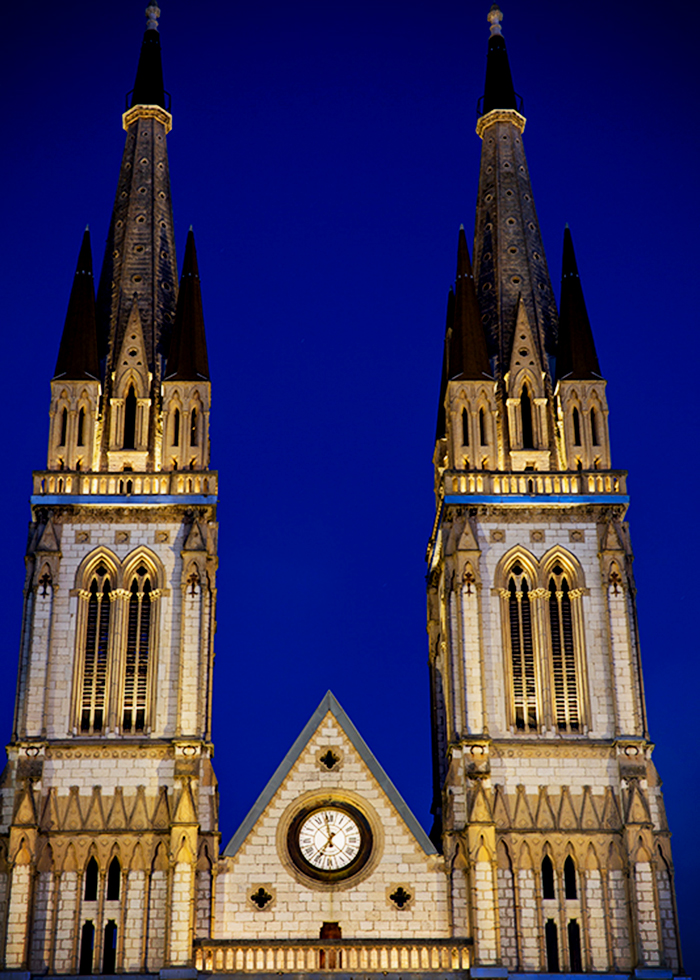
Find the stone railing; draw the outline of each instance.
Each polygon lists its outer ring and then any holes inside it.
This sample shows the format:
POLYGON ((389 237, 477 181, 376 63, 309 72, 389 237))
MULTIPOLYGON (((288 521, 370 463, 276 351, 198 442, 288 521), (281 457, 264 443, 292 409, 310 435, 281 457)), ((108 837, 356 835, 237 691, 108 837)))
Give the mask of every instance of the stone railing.
POLYGON ((214 471, 199 472, 179 471, 152 473, 124 472, 88 472, 40 471, 33 474, 33 492, 35 496, 50 495, 113 496, 126 495, 140 496, 163 495, 217 495, 218 473, 214 471))
POLYGON ((463 471, 447 470, 442 477, 442 488, 445 496, 458 495, 487 495, 491 496, 530 495, 580 495, 626 495, 626 471, 540 472, 507 472, 463 471))
POLYGON ((198 970, 208 972, 245 973, 315 973, 319 971, 367 972, 372 973, 405 972, 464 971, 469 969, 472 939, 390 939, 384 940, 362 939, 309 940, 222 940, 200 939, 195 942, 195 965, 198 970))

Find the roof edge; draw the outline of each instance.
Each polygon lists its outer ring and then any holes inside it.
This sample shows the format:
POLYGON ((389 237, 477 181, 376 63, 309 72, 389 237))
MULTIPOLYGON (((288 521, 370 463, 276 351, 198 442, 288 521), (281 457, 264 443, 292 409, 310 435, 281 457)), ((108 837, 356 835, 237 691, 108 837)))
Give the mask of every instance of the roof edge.
POLYGON ((426 855, 437 854, 436 848, 351 720, 331 691, 329 690, 286 754, 263 790, 223 851, 223 857, 234 857, 279 788, 326 715, 330 712, 351 742, 365 764, 386 794, 392 804, 426 855))

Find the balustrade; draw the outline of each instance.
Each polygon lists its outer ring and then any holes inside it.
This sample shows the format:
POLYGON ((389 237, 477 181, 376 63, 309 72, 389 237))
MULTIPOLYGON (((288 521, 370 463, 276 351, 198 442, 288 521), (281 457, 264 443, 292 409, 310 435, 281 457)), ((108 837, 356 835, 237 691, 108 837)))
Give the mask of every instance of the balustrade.
POLYGON ((581 471, 569 473, 559 472, 508 472, 462 471, 449 470, 443 474, 442 483, 445 495, 535 495, 539 496, 552 495, 563 496, 572 495, 626 495, 626 471, 581 471))
POLYGON ((197 472, 181 471, 154 473, 120 472, 84 472, 45 471, 34 473, 34 495, 78 495, 83 496, 98 495, 102 496, 121 495, 216 495, 218 486, 218 473, 214 471, 197 472))

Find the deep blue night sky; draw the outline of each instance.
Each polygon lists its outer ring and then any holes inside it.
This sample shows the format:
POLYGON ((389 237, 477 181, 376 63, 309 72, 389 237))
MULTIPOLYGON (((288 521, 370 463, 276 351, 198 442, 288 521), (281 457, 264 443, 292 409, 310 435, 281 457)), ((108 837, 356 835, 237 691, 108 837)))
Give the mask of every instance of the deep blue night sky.
MULTIPOLYGON (((212 465, 221 471, 219 607, 214 711, 224 844, 330 686, 424 826, 430 828, 429 714, 423 556, 433 517, 431 460, 447 290, 454 274, 458 224, 473 228, 480 144, 474 131, 476 98, 482 95, 490 0, 329 3, 321 0, 209 3, 163 0, 161 24, 166 86, 172 94, 174 127, 168 141, 179 256, 190 223, 196 231, 213 377, 212 465)), ((631 2, 504 2, 503 30, 528 123, 524 139, 550 270, 558 296, 563 225, 570 224, 609 399, 613 466, 630 469, 631 521, 649 716, 670 819, 687 970, 700 970, 697 821, 699 779, 697 589, 692 555, 698 555, 698 244, 697 7, 631 2)), ((20 625, 30 470, 45 466, 49 389, 82 230, 89 221, 99 268, 121 158, 124 94, 132 87, 143 27, 142 2, 56 3, 40 0, 5 11, 2 181, 4 230, 0 246, 4 348, 4 561, 0 567, 2 649, 1 737, 9 741, 20 625)))

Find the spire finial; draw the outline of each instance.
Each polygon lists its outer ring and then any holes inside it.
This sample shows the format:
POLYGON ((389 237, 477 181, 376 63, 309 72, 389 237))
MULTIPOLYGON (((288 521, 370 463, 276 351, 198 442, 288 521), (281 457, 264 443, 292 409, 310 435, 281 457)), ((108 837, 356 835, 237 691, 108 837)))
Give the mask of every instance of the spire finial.
POLYGON ((499 35, 502 33, 500 23, 503 18, 503 14, 498 5, 494 3, 491 8, 487 17, 490 24, 490 31, 491 35, 499 35))
POLYGON ((158 19, 160 16, 161 12, 156 3, 152 3, 146 8, 145 12, 147 20, 146 30, 153 30, 158 31, 158 19))

